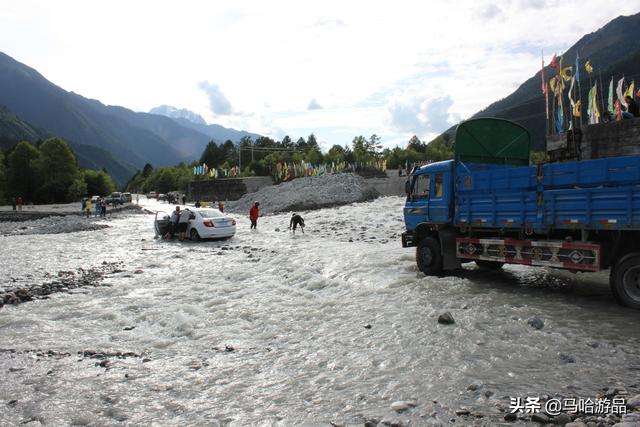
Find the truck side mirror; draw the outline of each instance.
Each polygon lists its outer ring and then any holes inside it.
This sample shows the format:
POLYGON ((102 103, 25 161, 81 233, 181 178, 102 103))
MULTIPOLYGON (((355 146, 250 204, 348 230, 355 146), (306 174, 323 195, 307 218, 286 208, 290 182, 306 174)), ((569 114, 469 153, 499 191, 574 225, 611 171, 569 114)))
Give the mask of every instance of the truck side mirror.
POLYGON ((410 182, 408 179, 405 183, 405 192, 409 197, 411 190, 410 182))

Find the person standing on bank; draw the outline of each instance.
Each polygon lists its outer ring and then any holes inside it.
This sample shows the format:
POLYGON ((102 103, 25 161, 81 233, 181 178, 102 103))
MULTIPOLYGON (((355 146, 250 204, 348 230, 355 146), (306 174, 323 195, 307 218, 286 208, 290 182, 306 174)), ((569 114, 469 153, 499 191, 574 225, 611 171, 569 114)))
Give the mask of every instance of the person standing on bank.
POLYGON ((299 225, 303 234, 304 234, 304 228, 305 224, 304 223, 304 219, 299 215, 295 213, 293 213, 290 221, 289 230, 291 230, 293 226, 293 234, 295 234, 298 225, 299 225))
POLYGON ((259 202, 256 201, 249 211, 249 218, 250 216, 251 225, 250 229, 257 229, 257 222, 259 215, 259 202))

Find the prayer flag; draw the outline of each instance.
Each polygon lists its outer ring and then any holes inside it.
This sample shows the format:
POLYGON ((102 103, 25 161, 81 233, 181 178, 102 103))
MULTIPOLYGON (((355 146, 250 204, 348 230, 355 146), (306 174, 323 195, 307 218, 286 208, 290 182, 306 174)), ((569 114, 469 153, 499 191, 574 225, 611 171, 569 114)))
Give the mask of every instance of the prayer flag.
POLYGON ((550 63, 550 67, 557 70, 559 65, 558 66, 558 61, 555 52, 552 58, 550 63))
POLYGON ((560 74, 562 78, 564 81, 568 81, 571 80, 572 67, 570 66, 561 69, 560 74))
POLYGON ((607 108, 609 113, 613 113, 614 111, 614 104, 613 100, 614 88, 614 81, 612 76, 609 86, 608 99, 608 103, 607 108))
POLYGON ((577 82, 578 81, 579 83, 579 56, 577 53, 576 57, 575 70, 575 75, 574 73, 577 82))
POLYGON ((634 94, 634 89, 635 83, 633 80, 627 89, 624 93, 625 98, 627 96, 633 98, 634 94))
POLYGON ((576 117, 581 117, 581 101, 579 100, 574 104, 573 109, 573 116, 576 117))
POLYGON ((618 81, 618 82, 616 90, 617 97, 619 101, 622 106, 627 107, 627 104, 625 99, 624 98, 623 89, 624 81, 624 77, 618 81))
POLYGON ((585 69, 590 75, 593 71, 593 68, 589 60, 585 63, 585 69))

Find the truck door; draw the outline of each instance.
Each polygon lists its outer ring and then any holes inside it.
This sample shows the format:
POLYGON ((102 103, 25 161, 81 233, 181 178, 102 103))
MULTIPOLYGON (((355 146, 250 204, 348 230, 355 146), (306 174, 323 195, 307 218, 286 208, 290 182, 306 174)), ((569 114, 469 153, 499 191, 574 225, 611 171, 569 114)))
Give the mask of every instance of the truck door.
POLYGON ((429 198, 431 187, 431 183, 430 174, 421 174, 413 177, 404 210, 405 224, 408 230, 414 230, 418 224, 429 221, 428 214, 429 198))

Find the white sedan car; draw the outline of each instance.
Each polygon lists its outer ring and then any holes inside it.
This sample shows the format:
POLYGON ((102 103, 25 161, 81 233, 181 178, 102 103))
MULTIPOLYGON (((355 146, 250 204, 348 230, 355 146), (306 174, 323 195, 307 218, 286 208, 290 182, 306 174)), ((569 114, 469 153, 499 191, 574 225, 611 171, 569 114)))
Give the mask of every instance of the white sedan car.
POLYGON ((213 208, 195 208, 189 207, 188 209, 194 213, 195 218, 190 220, 187 230, 187 236, 193 241, 197 241, 201 239, 208 239, 229 238, 235 235, 236 229, 236 220, 213 208))

